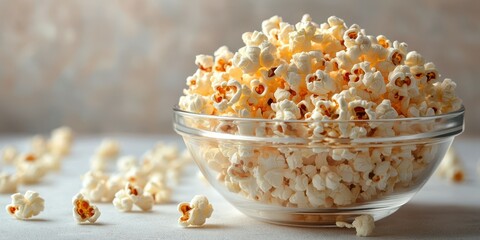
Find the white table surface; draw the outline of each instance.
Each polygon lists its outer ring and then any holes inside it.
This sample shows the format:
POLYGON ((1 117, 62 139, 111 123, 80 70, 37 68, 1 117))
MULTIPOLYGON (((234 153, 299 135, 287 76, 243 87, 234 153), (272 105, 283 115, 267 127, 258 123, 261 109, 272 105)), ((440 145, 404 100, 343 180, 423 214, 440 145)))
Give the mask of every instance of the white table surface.
MULTIPOLYGON (((46 202, 45 211, 38 216, 27 221, 21 221, 14 219, 5 212, 4 206, 10 203, 10 194, 0 194, 0 239, 263 239, 350 239, 355 237, 355 230, 334 228, 299 228, 279 226, 256 221, 245 216, 222 198, 215 190, 198 179, 195 165, 190 166, 180 183, 174 190, 173 203, 155 206, 151 212, 140 212, 122 213, 117 211, 112 204, 98 204, 102 214, 95 225, 79 225, 73 220, 71 198, 80 190, 81 184, 80 176, 89 169, 89 158, 101 140, 101 136, 77 137, 72 154, 63 163, 62 170, 57 173, 49 174, 39 185, 20 186, 19 191, 33 190, 39 192, 46 202), (183 228, 178 226, 177 221, 179 214, 176 208, 178 202, 190 200, 196 194, 204 194, 209 198, 215 210, 205 226, 201 228, 183 228)), ((480 175, 476 173, 477 162, 480 157, 480 139, 470 138, 456 138, 454 146, 467 167, 467 180, 461 184, 453 184, 434 176, 413 199, 394 214, 377 222, 374 237, 384 239, 480 239, 480 175)), ((159 141, 173 141, 185 147, 178 136, 123 136, 115 136, 122 144, 122 154, 130 154, 139 155, 159 141)), ((0 135, 0 147, 10 143, 26 150, 28 136, 10 136, 0 135)))

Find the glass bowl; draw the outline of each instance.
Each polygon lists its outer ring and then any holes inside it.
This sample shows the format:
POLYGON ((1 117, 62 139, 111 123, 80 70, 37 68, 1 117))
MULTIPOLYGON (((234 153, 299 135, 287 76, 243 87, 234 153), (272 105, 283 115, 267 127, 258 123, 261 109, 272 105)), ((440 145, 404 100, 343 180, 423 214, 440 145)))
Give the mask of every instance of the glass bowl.
POLYGON ((255 219, 277 224, 300 226, 333 226, 338 221, 352 222, 358 215, 369 214, 377 221, 393 213, 409 200, 427 181, 443 158, 455 136, 461 133, 464 127, 464 106, 460 110, 446 114, 428 117, 406 118, 381 120, 323 121, 286 121, 266 119, 251 119, 221 116, 204 115, 183 111, 174 106, 174 130, 183 137, 189 151, 205 177, 220 194, 241 212, 255 219))

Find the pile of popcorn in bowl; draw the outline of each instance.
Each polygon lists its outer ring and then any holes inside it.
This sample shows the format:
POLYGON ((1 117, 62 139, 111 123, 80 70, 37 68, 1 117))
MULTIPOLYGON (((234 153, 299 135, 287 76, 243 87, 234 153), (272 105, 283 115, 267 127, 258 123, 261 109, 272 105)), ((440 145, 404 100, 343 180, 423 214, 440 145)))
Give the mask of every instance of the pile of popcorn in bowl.
POLYGON ((348 27, 342 19, 330 16, 326 23, 316 24, 309 15, 304 15, 299 23, 292 25, 275 16, 262 22, 262 31, 245 32, 242 36, 245 46, 233 53, 223 45, 212 55, 200 55, 196 56, 197 71, 187 79, 187 87, 174 110, 174 128, 183 138, 194 159, 207 179, 228 201, 245 214, 257 219, 278 224, 308 226, 338 225, 343 222, 351 223, 360 216, 367 215, 378 220, 391 214, 404 204, 423 186, 444 156, 454 137, 463 131, 464 107, 455 93, 456 84, 450 79, 442 79, 434 64, 427 61, 416 51, 408 51, 406 43, 388 40, 384 35, 370 36, 357 23, 348 27))

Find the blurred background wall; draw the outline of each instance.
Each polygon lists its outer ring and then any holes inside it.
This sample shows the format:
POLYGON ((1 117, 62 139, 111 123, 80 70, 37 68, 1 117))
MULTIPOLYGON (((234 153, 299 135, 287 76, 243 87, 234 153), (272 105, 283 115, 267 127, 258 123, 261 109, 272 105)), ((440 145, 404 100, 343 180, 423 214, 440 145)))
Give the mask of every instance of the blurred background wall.
POLYGON ((371 35, 385 34, 389 39, 407 42, 410 50, 418 50, 427 60, 435 63, 443 77, 450 77, 458 83, 457 93, 463 98, 467 111, 466 134, 480 136, 480 88, 479 79, 480 61, 480 1, 466 0, 350 1, 321 1, 315 0, 299 1, 255 0, 232 1, 210 0, 201 1, 175 0, 144 1, 48 0, 36 1, 14 0, 0 0, 0 132, 43 133, 64 124, 84 133, 124 132, 129 133, 173 133, 171 120, 172 114, 171 108, 177 101, 185 84, 185 79, 197 68, 194 64, 195 55, 204 53, 211 54, 221 45, 226 45, 233 51, 242 46, 241 34, 246 31, 261 30, 261 21, 275 15, 281 15, 285 21, 296 23, 304 13, 309 13, 317 23, 325 22, 329 15, 335 15, 344 19, 348 26, 356 22, 371 35))

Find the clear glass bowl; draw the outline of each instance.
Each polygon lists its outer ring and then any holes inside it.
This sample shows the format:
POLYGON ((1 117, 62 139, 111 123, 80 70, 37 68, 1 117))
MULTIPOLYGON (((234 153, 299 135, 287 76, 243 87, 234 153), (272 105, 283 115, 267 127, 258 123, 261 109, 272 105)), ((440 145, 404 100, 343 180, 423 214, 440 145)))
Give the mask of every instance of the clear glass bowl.
POLYGON ((399 207, 408 202, 430 177, 444 156, 454 137, 462 132, 464 127, 464 108, 448 114, 426 117, 381 120, 323 121, 284 121, 265 119, 250 119, 197 114, 183 111, 174 107, 174 128, 183 138, 195 161, 206 178, 221 195, 239 210, 250 217, 271 223, 300 226, 332 226, 338 221, 352 222, 358 215, 369 214, 378 220, 395 212, 399 207))

